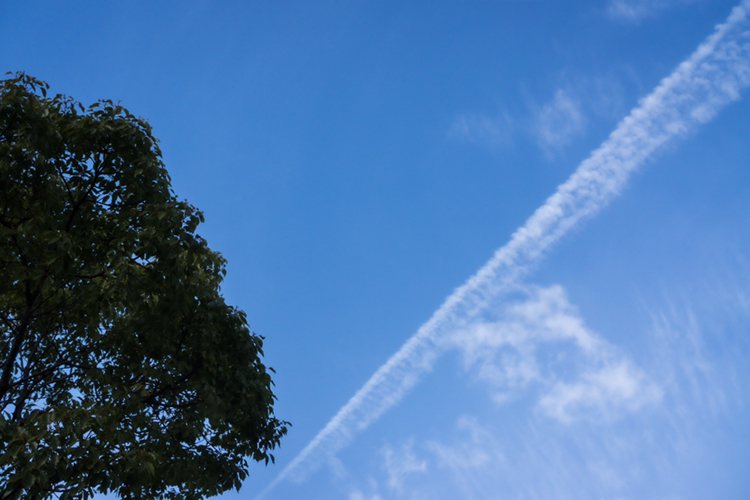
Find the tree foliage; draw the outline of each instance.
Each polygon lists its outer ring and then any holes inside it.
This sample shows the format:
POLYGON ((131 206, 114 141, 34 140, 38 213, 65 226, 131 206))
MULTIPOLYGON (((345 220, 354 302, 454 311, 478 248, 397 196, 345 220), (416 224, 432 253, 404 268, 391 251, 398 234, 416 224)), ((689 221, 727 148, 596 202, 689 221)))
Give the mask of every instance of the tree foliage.
POLYGON ((268 463, 288 424, 274 417, 272 380, 262 361, 262 338, 250 332, 243 312, 226 304, 219 291, 226 263, 195 231, 204 216, 191 205, 174 197, 157 142, 147 122, 108 100, 86 107, 63 95, 47 97, 48 84, 20 73, 0 82, 0 499, 87 498, 95 492, 114 492, 123 498, 204 498, 239 486, 248 473, 248 458, 268 463))

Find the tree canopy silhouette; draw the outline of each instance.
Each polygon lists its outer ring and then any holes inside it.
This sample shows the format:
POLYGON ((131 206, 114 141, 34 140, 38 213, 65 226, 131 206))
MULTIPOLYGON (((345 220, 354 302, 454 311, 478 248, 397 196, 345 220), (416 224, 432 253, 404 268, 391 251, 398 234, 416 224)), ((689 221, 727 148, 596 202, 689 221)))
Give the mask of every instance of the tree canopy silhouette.
POLYGON ((48 84, 19 73, 0 82, 0 499, 87 498, 95 492, 114 492, 123 498, 201 498, 239 487, 248 473, 248 458, 267 463, 289 424, 274 417, 271 376, 261 360, 263 339, 249 330, 244 312, 226 304, 218 289, 225 274, 225 260, 195 233, 204 216, 193 206, 176 198, 149 123, 109 100, 86 107, 63 95, 47 97, 48 84))

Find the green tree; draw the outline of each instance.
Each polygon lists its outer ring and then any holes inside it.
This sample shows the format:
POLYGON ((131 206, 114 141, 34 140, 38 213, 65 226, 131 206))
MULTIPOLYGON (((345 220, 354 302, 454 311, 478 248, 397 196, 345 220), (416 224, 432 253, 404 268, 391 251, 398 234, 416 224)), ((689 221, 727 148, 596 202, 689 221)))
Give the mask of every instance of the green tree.
POLYGON ((195 231, 203 217, 200 211, 175 197, 155 138, 147 122, 108 100, 86 107, 65 96, 47 97, 48 84, 20 73, 0 82, 0 499, 87 498, 97 492, 114 492, 123 498, 203 498, 240 486, 248 471, 248 458, 267 463, 289 424, 274 417, 272 379, 262 361, 262 338, 250 332, 243 312, 226 304, 219 291, 226 263, 195 231))

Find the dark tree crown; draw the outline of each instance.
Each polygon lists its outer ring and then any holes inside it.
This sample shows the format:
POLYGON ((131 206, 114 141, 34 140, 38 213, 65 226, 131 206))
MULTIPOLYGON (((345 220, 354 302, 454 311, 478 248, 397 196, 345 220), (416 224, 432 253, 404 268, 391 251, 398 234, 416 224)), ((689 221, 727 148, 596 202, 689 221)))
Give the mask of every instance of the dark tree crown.
POLYGON ((116 492, 121 498, 201 498, 239 487, 248 470, 247 458, 267 463, 289 424, 274 417, 271 376, 261 361, 263 339, 249 330, 244 312, 227 305, 219 291, 226 263, 195 231, 204 216, 191 205, 176 198, 149 123, 109 100, 86 107, 63 95, 47 96, 48 84, 21 73, 0 82, 0 436, 0 499, 35 498, 87 498, 95 492, 116 492))

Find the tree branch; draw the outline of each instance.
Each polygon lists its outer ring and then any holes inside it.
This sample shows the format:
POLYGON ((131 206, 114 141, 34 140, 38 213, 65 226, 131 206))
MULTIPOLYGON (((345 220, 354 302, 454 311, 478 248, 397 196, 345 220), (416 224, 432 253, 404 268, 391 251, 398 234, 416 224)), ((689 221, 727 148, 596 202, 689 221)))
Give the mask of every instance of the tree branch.
MULTIPOLYGON (((97 181, 100 173, 99 169, 95 165, 94 170, 94 175, 92 179, 91 184, 82 197, 74 204, 73 209, 71 213, 65 228, 65 232, 69 232, 72 225, 74 219, 81 207, 85 201, 90 195, 96 186, 97 181)), ((111 154, 111 152, 107 152, 104 158, 99 162, 99 166, 103 165, 104 163, 108 161, 111 154)))
POLYGON ((31 320, 31 313, 33 309, 32 304, 35 298, 32 293, 31 297, 27 295, 27 302, 24 316, 18 326, 14 329, 13 338, 13 344, 3 367, 2 377, 0 379, 0 400, 5 396, 10 387, 10 379, 12 370, 18 356, 31 320))

